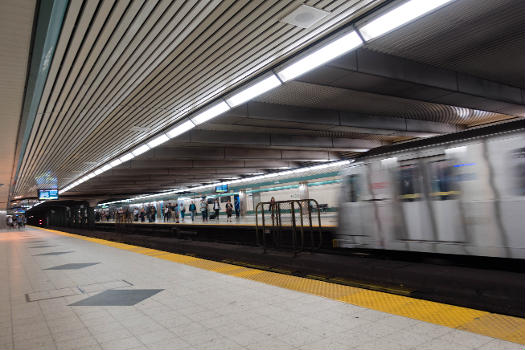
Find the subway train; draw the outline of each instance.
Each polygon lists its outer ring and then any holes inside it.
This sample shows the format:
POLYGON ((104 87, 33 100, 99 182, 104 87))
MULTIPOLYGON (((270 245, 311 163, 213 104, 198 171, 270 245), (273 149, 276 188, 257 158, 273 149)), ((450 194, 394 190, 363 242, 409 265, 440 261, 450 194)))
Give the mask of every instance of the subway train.
POLYGON ((485 128, 473 129, 466 131, 374 150, 364 155, 343 171, 337 233, 333 243, 335 247, 381 249, 525 259, 525 149, 524 120, 518 120, 485 128))

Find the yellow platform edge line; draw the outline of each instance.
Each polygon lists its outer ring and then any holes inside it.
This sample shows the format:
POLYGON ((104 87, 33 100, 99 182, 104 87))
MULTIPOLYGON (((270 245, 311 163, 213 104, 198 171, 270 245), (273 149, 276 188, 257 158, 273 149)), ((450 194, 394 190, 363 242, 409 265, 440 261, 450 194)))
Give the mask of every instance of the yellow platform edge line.
POLYGON ((88 241, 152 257, 182 264, 206 270, 251 280, 291 290, 307 293, 374 310, 465 331, 525 345, 525 319, 457 306, 378 291, 370 290, 353 286, 349 286, 268 271, 200 258, 116 242, 38 227, 33 228, 88 241))

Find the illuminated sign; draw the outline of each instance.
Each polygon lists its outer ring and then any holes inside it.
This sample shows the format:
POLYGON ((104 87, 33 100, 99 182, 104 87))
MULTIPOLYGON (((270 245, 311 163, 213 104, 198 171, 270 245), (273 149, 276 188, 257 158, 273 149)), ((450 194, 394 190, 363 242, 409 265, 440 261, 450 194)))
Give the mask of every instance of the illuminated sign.
POLYGON ((56 189, 47 189, 43 190, 38 190, 38 199, 41 200, 49 200, 58 199, 58 190, 56 189))
POLYGON ((219 185, 221 186, 216 186, 215 188, 215 192, 218 193, 223 193, 228 192, 228 185, 219 185))

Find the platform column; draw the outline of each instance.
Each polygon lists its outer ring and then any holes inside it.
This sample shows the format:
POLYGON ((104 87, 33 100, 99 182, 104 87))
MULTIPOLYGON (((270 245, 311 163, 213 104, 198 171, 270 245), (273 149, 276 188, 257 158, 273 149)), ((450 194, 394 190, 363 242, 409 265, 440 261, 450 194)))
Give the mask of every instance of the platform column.
POLYGON ((252 200, 253 210, 255 211, 256 208, 258 203, 261 202, 261 196, 259 192, 255 193, 256 192, 252 192, 252 200))
POLYGON ((239 193, 240 210, 240 214, 241 216, 245 216, 247 211, 247 197, 246 190, 240 190, 239 193))
POLYGON ((299 199, 309 199, 309 194, 308 183, 306 182, 301 182, 300 181, 298 191, 299 189, 299 199))

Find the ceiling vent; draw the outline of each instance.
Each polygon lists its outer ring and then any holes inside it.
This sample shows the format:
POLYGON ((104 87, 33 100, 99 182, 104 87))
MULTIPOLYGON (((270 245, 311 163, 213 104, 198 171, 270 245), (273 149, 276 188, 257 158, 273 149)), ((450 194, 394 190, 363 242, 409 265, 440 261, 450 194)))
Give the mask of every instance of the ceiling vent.
POLYGON ((282 22, 303 28, 308 28, 325 17, 331 13, 309 6, 305 5, 300 5, 300 6, 281 20, 282 22))

